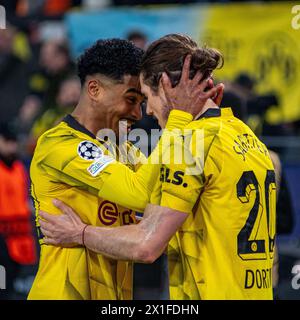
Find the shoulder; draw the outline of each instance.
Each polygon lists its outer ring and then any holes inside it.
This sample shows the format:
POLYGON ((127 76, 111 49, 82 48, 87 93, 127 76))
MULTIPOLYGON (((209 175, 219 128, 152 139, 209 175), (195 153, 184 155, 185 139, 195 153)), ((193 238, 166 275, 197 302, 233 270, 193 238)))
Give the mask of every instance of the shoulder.
POLYGON ((220 117, 211 117, 209 118, 202 118, 198 120, 195 120, 188 124, 189 125, 185 128, 188 130, 192 130, 195 135, 196 132, 200 132, 202 131, 204 138, 213 136, 217 135, 220 131, 222 127, 222 122, 220 117))
POLYGON ((98 158, 107 151, 104 147, 100 142, 96 140, 71 128, 66 124, 67 123, 62 122, 55 127, 47 131, 39 138, 35 152, 34 156, 40 158, 40 160, 47 159, 47 161, 60 162, 77 157, 90 161, 98 158))
POLYGON ((62 139, 64 136, 66 139, 71 138, 74 136, 74 132, 71 131, 73 131, 72 128, 68 127, 66 123, 62 122, 60 123, 54 127, 46 131, 42 134, 38 140, 38 145, 46 143, 54 143, 58 140, 62 139))
POLYGON ((218 137, 222 127, 221 119, 218 117, 213 117, 211 118, 203 118, 192 122, 186 127, 185 136, 191 136, 191 145, 192 149, 200 149, 207 153, 212 145, 217 141, 216 137, 218 137))
POLYGON ((65 152, 61 152, 63 148, 64 150, 69 147, 75 144, 77 139, 67 127, 64 123, 61 123, 56 126, 45 132, 39 137, 34 153, 34 158, 38 158, 43 157, 49 154, 60 152, 62 157, 65 152))

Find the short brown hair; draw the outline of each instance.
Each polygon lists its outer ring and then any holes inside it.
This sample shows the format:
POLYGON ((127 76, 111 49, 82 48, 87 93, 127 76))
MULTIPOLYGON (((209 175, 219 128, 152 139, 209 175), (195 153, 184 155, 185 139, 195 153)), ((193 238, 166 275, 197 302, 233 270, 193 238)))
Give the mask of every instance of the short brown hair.
POLYGON ((157 91, 160 78, 163 72, 166 72, 169 76, 174 87, 177 84, 181 76, 181 72, 185 58, 188 54, 192 55, 190 74, 191 79, 199 69, 203 73, 203 79, 208 77, 214 69, 223 67, 223 56, 218 50, 206 47, 199 48, 197 44, 193 39, 186 35, 176 34, 169 34, 153 42, 146 51, 142 60, 141 67, 141 71, 145 84, 149 85, 153 91, 157 91))

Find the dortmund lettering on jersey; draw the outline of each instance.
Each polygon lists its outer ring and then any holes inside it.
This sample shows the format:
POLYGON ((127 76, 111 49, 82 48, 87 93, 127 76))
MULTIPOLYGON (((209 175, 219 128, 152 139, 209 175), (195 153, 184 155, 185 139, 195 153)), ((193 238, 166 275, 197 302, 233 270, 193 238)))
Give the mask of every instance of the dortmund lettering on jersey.
POLYGON ((162 193, 157 183, 150 202, 185 212, 189 212, 187 219, 170 242, 168 248, 169 264, 170 294, 172 299, 272 299, 272 270, 275 234, 276 190, 274 169, 266 147, 245 124, 233 116, 230 108, 210 109, 197 120, 186 126, 195 131, 190 142, 190 151, 195 157, 195 162, 200 167, 199 174, 195 175, 186 174, 187 164, 164 165, 161 170, 160 180, 162 193), (199 138, 195 139, 197 130, 201 130, 203 139, 202 144, 202 157, 198 160, 199 154, 195 155, 195 144, 199 138))
MULTIPOLYGON (((39 140, 31 165, 32 194, 38 218, 38 210, 43 210, 55 214, 59 214, 58 209, 53 206, 51 202, 53 198, 58 198, 73 207, 84 222, 96 226, 114 227, 127 224, 136 223, 134 211, 101 197, 99 191, 103 182, 109 175, 109 166, 116 161, 108 152, 106 147, 84 128, 79 125, 74 118, 68 116, 59 125, 45 133, 39 140)), ((64 248, 42 245, 40 262, 38 272, 29 295, 29 299, 132 299, 132 263, 110 259, 81 247, 71 248, 64 248)), ((137 169, 137 165, 128 164, 131 170, 137 169)), ((39 243, 43 244, 42 235, 39 243)), ((122 155, 122 148, 118 152, 122 155)))

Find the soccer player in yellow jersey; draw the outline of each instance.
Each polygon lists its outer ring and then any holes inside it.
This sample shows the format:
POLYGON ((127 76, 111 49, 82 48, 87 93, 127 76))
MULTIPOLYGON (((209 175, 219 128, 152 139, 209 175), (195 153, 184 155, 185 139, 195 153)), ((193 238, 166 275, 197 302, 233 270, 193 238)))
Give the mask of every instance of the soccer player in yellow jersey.
MULTIPOLYGON (((151 191, 159 172, 159 166, 146 163, 138 168, 127 163, 127 166, 117 161, 121 155, 119 151, 114 154, 110 147, 113 142, 97 139, 97 132, 105 127, 117 132, 120 120, 126 119, 130 125, 141 117, 140 104, 143 99, 140 89, 138 74, 143 51, 126 40, 112 39, 99 41, 85 52, 80 58, 78 64, 78 72, 82 85, 81 99, 72 114, 67 116, 61 123, 41 136, 37 144, 30 171, 32 183, 32 194, 37 212, 43 210, 57 214, 61 212, 52 205, 52 198, 56 197, 73 206, 82 220, 89 225, 112 228, 136 222, 133 210, 143 211, 150 198, 151 191)), ((80 246, 73 248, 66 248, 44 245, 41 234, 41 253, 39 269, 29 295, 28 299, 130 299, 132 295, 132 263, 114 260, 80 246)), ((201 78, 199 72, 193 79, 188 81, 187 95, 194 85, 189 104, 172 110, 166 128, 184 128, 201 109, 209 97, 214 96, 220 91, 220 87, 211 88, 209 92, 204 92, 206 81, 198 82, 201 78)))
MULTIPOLYGON (((160 185, 151 197, 151 203, 146 208, 143 220, 138 225, 116 227, 113 231, 104 227, 95 227, 82 223, 71 208, 59 201, 55 204, 66 214, 56 217, 42 212, 42 217, 47 220, 42 222, 46 243, 59 245, 68 244, 83 244, 89 249, 117 259, 131 259, 151 263, 168 247, 170 284, 170 294, 172 299, 272 299, 272 268, 274 248, 276 186, 273 166, 266 147, 245 124, 233 116, 230 108, 220 109, 215 105, 206 105, 199 114, 198 118, 187 126, 190 130, 182 136, 182 140, 189 140, 188 148, 194 158, 198 172, 191 175, 191 165, 184 162, 177 164, 173 162, 161 166, 160 185)), ((211 57, 218 54, 210 49, 199 49, 194 41, 189 38, 176 35, 169 35, 152 43, 144 56, 141 73, 141 89, 148 99, 148 113, 154 113, 163 123, 167 117, 160 111, 167 105, 173 108, 188 103, 188 96, 184 96, 183 75, 179 81, 182 59, 188 54, 192 54, 191 73, 200 70, 204 77, 209 73, 211 57), (168 72, 169 81, 164 77, 163 86, 159 81, 162 72, 168 72)), ((178 139, 170 149, 175 150, 178 139)))

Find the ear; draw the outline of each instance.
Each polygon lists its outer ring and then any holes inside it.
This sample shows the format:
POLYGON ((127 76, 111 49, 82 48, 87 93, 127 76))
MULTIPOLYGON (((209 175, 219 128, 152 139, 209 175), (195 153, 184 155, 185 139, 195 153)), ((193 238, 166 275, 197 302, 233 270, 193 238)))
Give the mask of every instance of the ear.
POLYGON ((92 100, 98 100, 99 96, 100 96, 102 89, 101 83, 96 79, 90 79, 92 80, 88 80, 86 86, 87 84, 87 90, 88 94, 92 100))

